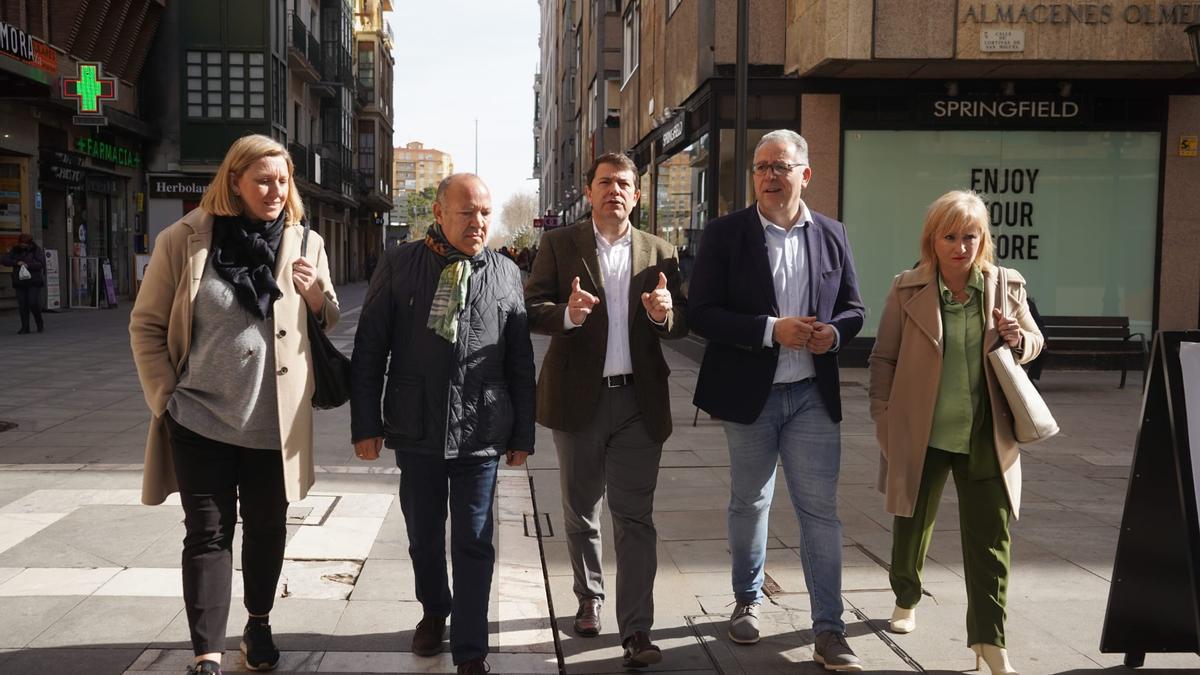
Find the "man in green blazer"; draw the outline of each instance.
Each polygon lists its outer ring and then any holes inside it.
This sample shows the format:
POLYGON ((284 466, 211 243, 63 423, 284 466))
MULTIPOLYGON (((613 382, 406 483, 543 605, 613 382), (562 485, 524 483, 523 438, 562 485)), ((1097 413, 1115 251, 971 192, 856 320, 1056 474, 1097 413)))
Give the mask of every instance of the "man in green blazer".
POLYGON ((592 205, 592 220, 544 235, 524 294, 532 331, 553 336, 537 384, 537 421, 552 430, 560 464, 564 518, 579 607, 574 626, 576 633, 587 638, 600 633, 600 609, 605 597, 601 564, 600 515, 602 499, 607 492, 613 523, 617 556, 616 613, 627 669, 660 663, 661 651, 648 639, 653 619, 653 585, 657 567, 653 501, 662 446, 672 429, 666 364, 659 341, 687 335, 686 308, 675 247, 663 239, 633 228, 628 216, 640 198, 635 164, 625 155, 610 153, 597 158, 588 172, 585 193, 592 205))

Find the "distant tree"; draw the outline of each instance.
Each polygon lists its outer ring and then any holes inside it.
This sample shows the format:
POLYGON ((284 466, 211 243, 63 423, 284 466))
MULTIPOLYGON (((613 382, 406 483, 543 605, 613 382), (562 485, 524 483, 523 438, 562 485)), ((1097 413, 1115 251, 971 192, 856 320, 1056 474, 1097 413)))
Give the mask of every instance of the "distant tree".
POLYGON ((522 191, 511 196, 503 205, 500 214, 500 223, 503 229, 503 237, 492 237, 495 245, 506 245, 518 250, 537 244, 539 232, 532 225, 539 212, 537 195, 522 191))
POLYGON ((409 241, 416 241, 424 239, 427 231, 434 221, 432 206, 436 198, 436 187, 428 187, 417 193, 411 193, 408 197, 409 225, 409 241))

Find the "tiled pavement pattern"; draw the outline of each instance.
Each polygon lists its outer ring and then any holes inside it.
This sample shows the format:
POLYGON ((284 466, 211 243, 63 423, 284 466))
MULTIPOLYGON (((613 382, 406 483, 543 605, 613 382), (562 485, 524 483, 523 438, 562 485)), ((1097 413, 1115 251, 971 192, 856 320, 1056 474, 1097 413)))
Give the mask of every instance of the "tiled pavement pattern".
MULTIPOLYGON (((0 420, 20 423, 0 436, 0 673, 181 673, 190 658, 178 576, 181 513, 175 501, 155 508, 137 504, 146 414, 128 351, 125 309, 49 315, 44 336, 0 335, 6 385, 0 397, 0 420)), ((1114 373, 1048 371, 1043 388, 1064 430, 1059 437, 1026 451, 1024 516, 1015 526, 1015 568, 1010 591, 1009 641, 1014 663, 1021 673, 1099 673, 1119 666, 1123 656, 1097 652, 1140 399, 1137 381, 1121 392, 1114 373)), ((418 614, 396 493, 397 475, 390 463, 361 464, 347 450, 348 409, 317 414, 319 478, 313 495, 290 509, 287 561, 272 622, 284 656, 281 672, 401 673, 453 672, 448 656, 426 660, 407 652, 418 614)), ((655 639, 666 651, 659 673, 823 673, 811 660, 808 601, 796 551, 798 532, 783 482, 777 485, 767 571, 774 585, 763 615, 764 640, 755 647, 733 646, 724 637, 730 600, 724 509, 728 496, 728 455, 720 425, 702 414, 693 428, 690 400, 697 364, 677 352, 670 353, 676 431, 666 446, 655 506, 660 538, 655 639)), ((866 411, 865 370, 847 369, 843 389, 845 409, 840 507, 845 529, 844 593, 851 643, 873 672, 963 672, 974 666, 963 637, 964 596, 953 489, 946 493, 927 571, 928 598, 920 605, 918 631, 905 637, 881 633, 892 604, 885 567, 890 545, 890 523, 873 488, 878 457, 866 411)), ((575 606, 562 529, 558 475, 550 434, 542 428, 529 470, 503 469, 497 507, 498 564, 492 602, 492 670, 497 673, 621 673, 612 604, 604 608, 605 631, 598 639, 579 639, 569 630, 575 606), (534 499, 544 537, 537 547, 534 499)), ((1200 672, 1197 655, 1150 655, 1142 672, 1200 672)), ((349 351, 362 285, 342 290, 346 317, 334 340, 349 351)), ((235 599, 228 647, 234 651, 245 613, 235 599)), ((606 564, 612 570, 611 531, 605 518, 606 564)), ((226 667, 237 670, 236 651, 229 652, 226 667)), ((548 342, 535 339, 539 360, 548 342)))

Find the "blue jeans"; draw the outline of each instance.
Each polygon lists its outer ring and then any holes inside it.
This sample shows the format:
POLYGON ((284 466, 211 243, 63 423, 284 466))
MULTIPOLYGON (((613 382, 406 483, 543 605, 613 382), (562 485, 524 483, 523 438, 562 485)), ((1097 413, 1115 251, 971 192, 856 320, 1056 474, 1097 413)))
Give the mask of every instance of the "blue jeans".
POLYGON ((814 633, 845 630, 841 592, 842 552, 842 526, 837 514, 837 488, 840 465, 840 426, 831 420, 814 379, 773 386, 762 412, 752 424, 723 423, 730 451, 731 495, 728 517, 728 534, 732 560, 732 585, 736 600, 744 603, 761 601, 770 508, 772 502, 777 461, 782 461, 784 475, 800 529, 799 552, 809 593, 814 633))
POLYGON ((450 639, 454 663, 459 664, 488 655, 488 608, 495 557, 492 520, 498 458, 467 458, 448 460, 439 457, 397 452, 397 465, 401 471, 399 496, 409 541, 409 551, 414 571, 416 595, 426 616, 450 617, 450 639), (451 556, 454 572, 453 596, 448 583, 445 549, 445 525, 448 501, 451 524, 451 556))

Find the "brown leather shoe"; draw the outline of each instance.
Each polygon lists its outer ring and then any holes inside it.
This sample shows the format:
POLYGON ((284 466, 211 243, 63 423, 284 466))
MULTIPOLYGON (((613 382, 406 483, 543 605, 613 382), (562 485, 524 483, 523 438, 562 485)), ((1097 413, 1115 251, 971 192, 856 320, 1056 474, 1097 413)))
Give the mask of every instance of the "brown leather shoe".
POLYGON ((490 672, 490 668, 486 662, 485 658, 481 657, 458 665, 457 670, 458 675, 485 675, 490 672))
POLYGON ((647 632, 638 631, 623 641, 624 652, 623 667, 628 668, 641 668, 660 663, 662 659, 661 649, 652 643, 647 632))
POLYGON ((443 642, 446 620, 445 618, 425 616, 418 624, 415 630, 411 648, 413 653, 422 656, 433 656, 443 651, 443 642))
POLYGON ((581 600, 574 622, 574 632, 581 637, 594 637, 599 634, 601 627, 600 610, 603 603, 600 598, 593 597, 581 600))

